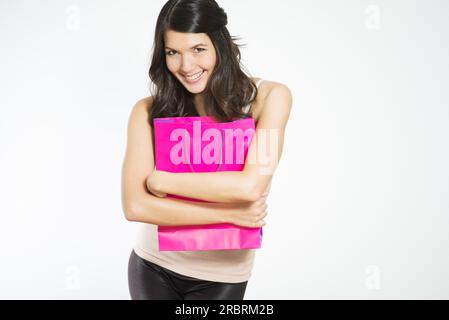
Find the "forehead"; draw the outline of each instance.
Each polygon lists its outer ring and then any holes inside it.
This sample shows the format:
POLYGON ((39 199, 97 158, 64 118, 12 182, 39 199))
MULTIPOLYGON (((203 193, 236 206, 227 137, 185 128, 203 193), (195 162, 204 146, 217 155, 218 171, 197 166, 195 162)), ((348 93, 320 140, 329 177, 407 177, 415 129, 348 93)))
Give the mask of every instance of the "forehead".
POLYGON ((178 32, 171 30, 167 30, 164 34, 165 45, 172 48, 183 49, 188 49, 200 43, 209 45, 211 43, 209 38, 206 33, 184 33, 178 32))

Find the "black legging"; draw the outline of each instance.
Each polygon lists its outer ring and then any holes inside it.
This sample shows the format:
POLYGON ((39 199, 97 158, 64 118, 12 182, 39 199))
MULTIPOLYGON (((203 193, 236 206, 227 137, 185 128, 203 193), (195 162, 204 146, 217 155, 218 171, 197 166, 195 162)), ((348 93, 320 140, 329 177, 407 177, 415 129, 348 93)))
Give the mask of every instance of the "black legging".
POLYGON ((243 300, 248 281, 239 283, 225 283, 208 281, 194 278, 179 274, 141 258, 132 250, 129 261, 128 268, 128 279, 130 295, 132 300, 243 300))

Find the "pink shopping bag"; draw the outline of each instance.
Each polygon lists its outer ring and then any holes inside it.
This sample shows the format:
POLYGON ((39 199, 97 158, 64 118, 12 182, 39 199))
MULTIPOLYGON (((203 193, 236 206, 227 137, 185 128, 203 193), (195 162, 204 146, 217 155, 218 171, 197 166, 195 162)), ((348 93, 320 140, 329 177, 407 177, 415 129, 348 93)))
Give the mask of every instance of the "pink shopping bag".
MULTIPOLYGON (((245 161, 250 143, 255 132, 254 118, 248 118, 222 123, 209 116, 200 117, 182 117, 160 118, 154 119, 155 155, 156 169, 161 171, 176 172, 205 172, 228 171, 243 171, 245 161)), ((158 226, 159 251, 190 251, 213 250, 251 249, 261 248, 262 228, 247 228, 229 224, 209 224, 211 225, 188 226, 158 226)), ((207 202, 202 200, 189 198, 168 194, 167 197, 183 199, 192 201, 207 202)))

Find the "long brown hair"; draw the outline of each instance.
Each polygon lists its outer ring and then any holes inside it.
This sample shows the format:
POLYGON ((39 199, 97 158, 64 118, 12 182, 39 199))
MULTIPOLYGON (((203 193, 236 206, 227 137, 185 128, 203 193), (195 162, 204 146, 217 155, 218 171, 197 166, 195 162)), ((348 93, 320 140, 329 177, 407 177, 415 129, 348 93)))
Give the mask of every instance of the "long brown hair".
POLYGON ((233 41, 239 38, 231 37, 227 28, 227 13, 213 0, 169 0, 163 7, 157 20, 149 75, 153 85, 151 90, 153 97, 152 107, 148 111, 149 116, 148 120, 151 127, 153 127, 153 119, 158 118, 184 116, 199 116, 194 104, 194 95, 190 93, 168 69, 166 63, 164 36, 165 31, 169 30, 188 33, 206 33, 214 45, 217 56, 217 62, 215 68, 210 77, 204 92, 205 110, 206 114, 222 122, 245 118, 252 115, 252 110, 247 114, 241 109, 254 101, 257 94, 257 88, 251 80, 242 70, 240 49, 238 44, 233 41))

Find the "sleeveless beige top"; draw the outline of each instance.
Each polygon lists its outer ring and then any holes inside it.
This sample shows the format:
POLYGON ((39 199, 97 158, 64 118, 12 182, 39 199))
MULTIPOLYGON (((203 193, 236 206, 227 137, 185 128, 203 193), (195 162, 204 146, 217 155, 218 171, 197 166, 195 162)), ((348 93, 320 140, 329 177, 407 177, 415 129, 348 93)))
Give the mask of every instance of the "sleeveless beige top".
MULTIPOLYGON (((216 282, 235 283, 245 282, 250 278, 255 258, 255 253, 257 249, 243 250, 183 251, 158 251, 158 240, 157 225, 141 223, 140 230, 134 249, 135 253, 142 258, 160 266, 180 274, 195 278, 216 282)), ((243 109, 246 114, 249 110, 250 104, 243 109)), ((260 79, 256 84, 257 88, 264 79, 260 79)))

